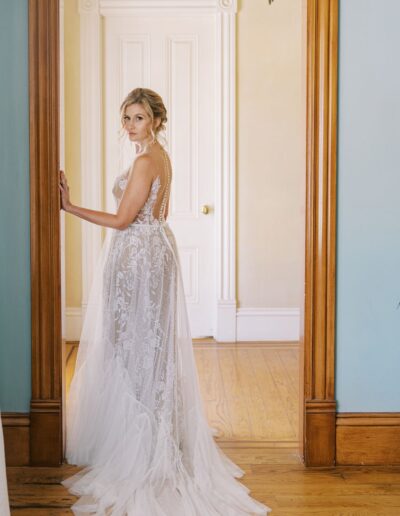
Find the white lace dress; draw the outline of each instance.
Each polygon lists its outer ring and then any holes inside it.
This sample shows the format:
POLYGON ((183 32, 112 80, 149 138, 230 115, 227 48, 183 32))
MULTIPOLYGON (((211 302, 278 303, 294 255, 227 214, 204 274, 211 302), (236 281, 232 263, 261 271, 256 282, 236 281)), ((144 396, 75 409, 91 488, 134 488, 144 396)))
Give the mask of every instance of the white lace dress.
MULTIPOLYGON (((133 223, 126 230, 110 230, 105 239, 92 286, 80 341, 76 367, 67 402, 67 435, 66 458, 69 463, 85 466, 79 473, 63 481, 64 485, 81 498, 71 508, 75 514, 91 514, 121 516, 228 516, 265 515, 270 509, 248 495, 249 490, 233 477, 242 477, 243 472, 215 444, 212 430, 208 425, 202 407, 175 238, 162 213, 157 220, 152 214, 160 184, 159 176, 153 181, 148 199, 133 223)), ((118 206, 127 181, 126 173, 116 179, 113 191, 118 206)))

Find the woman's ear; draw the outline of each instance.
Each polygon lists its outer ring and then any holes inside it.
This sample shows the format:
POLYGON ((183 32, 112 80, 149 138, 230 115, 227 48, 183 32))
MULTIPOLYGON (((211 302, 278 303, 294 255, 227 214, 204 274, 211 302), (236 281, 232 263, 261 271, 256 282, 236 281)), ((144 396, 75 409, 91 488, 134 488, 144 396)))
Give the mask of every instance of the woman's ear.
POLYGON ((155 118, 154 121, 154 129, 156 129, 160 126, 161 122, 161 118, 159 117, 157 118, 155 118))

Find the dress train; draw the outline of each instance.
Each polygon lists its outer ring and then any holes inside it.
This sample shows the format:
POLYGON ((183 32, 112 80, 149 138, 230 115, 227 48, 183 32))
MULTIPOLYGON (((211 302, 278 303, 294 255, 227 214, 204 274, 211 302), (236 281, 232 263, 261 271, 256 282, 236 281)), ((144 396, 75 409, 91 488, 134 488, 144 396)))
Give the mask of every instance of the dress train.
MULTIPOLYGON (((238 481, 244 471, 228 458, 216 444, 205 416, 199 389, 198 373, 195 364, 180 265, 175 237, 166 221, 153 218, 152 211, 161 181, 155 179, 149 197, 138 218, 125 230, 112 230, 107 233, 94 276, 81 336, 75 372, 67 401, 67 437, 66 456, 68 463, 85 466, 83 470, 63 481, 63 485, 80 498, 71 509, 77 515, 95 514, 113 516, 243 516, 267 514, 271 509, 249 496, 249 489, 238 481)), ((120 175, 113 190, 118 200, 126 184, 126 178, 120 175)))

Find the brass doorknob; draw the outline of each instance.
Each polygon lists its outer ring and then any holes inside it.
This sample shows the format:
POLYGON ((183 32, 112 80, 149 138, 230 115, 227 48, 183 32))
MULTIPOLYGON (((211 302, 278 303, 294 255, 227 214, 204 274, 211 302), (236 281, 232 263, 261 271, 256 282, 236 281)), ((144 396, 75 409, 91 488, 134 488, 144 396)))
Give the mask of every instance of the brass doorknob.
POLYGON ((201 208, 201 212, 206 215, 209 213, 209 207, 207 205, 203 205, 201 208))

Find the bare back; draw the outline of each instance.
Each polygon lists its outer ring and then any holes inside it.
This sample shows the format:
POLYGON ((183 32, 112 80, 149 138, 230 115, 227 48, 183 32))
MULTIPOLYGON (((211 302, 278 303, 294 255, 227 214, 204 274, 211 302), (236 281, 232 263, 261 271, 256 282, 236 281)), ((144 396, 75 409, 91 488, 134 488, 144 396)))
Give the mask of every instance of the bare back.
POLYGON ((153 180, 154 182, 158 178, 160 185, 158 189, 156 198, 152 208, 152 212, 154 219, 161 221, 167 219, 171 185, 172 171, 171 163, 167 153, 162 147, 159 154, 154 157, 156 164, 153 180))
MULTIPOLYGON (((151 224, 166 221, 168 214, 168 208, 171 188, 172 170, 170 159, 166 151, 161 146, 146 153, 150 156, 153 163, 152 170, 152 180, 150 189, 146 201, 135 218, 132 224, 151 224)), ((114 185, 113 192, 118 207, 124 193, 129 178, 129 174, 133 172, 133 166, 129 170, 117 178, 114 185)))

